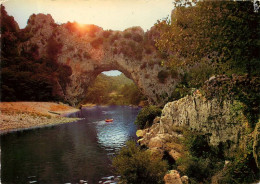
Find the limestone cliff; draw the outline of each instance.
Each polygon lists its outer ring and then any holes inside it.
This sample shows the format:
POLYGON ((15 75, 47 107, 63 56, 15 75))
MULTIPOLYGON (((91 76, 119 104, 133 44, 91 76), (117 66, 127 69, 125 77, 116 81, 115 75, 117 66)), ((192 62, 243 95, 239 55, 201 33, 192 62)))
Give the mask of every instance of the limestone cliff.
POLYGON ((140 27, 134 27, 121 31, 106 31, 99 27, 94 25, 83 25, 69 22, 61 25, 56 24, 50 15, 39 14, 33 15, 29 18, 27 27, 24 29, 33 35, 29 40, 21 44, 20 50, 29 50, 33 47, 38 48, 37 52, 39 57, 48 57, 55 58, 57 62, 65 64, 72 69, 71 81, 66 87, 66 89, 62 89, 67 100, 73 104, 78 103, 83 98, 90 83, 95 79, 97 75, 104 71, 113 70, 118 70, 122 72, 128 77, 134 81, 143 94, 147 96, 151 103, 161 104, 169 98, 178 80, 178 76, 172 77, 166 67, 161 65, 162 60, 154 45, 155 39, 159 34, 154 27, 149 31, 145 33, 140 27))
POLYGON ((235 102, 225 101, 221 103, 216 99, 208 100, 201 95, 199 91, 197 91, 191 96, 187 96, 177 101, 171 102, 164 107, 160 121, 160 128, 159 133, 170 133, 174 131, 174 127, 186 127, 191 130, 199 132, 206 135, 209 139, 209 143, 214 146, 218 145, 222 142, 230 142, 232 146, 237 144, 239 140, 239 134, 241 134, 241 123, 242 111, 235 111, 234 106, 233 108, 235 102))
POLYGON ((225 155, 232 155, 234 150, 238 147, 242 140, 241 138, 245 134, 246 120, 240 108, 241 104, 237 102, 225 101, 221 104, 217 99, 207 100, 201 95, 199 91, 195 91, 193 95, 188 96, 176 101, 167 103, 163 109, 161 117, 156 119, 152 127, 143 131, 143 138, 138 141, 142 144, 144 144, 153 149, 163 149, 169 152, 170 155, 176 160, 183 154, 184 150, 182 145, 178 139, 183 136, 183 130, 187 129, 204 135, 210 145, 214 146, 218 146, 221 144, 225 146, 225 155))

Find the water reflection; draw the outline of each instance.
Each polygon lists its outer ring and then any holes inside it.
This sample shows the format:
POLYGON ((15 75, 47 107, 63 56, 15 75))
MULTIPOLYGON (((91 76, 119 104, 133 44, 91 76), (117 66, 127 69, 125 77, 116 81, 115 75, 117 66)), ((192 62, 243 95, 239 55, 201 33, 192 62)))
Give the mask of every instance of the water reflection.
POLYGON ((37 181, 37 183, 75 183, 84 180, 91 184, 96 184, 103 177, 113 175, 111 168, 111 162, 110 155, 112 155, 125 144, 126 141, 135 137, 136 126, 133 123, 137 114, 140 109, 122 106, 102 107, 98 106, 91 108, 84 108, 79 112, 69 115, 76 117, 83 117, 86 119, 73 123, 40 129, 14 133, 1 136, 1 149, 2 155, 1 166, 2 164, 1 173, 2 183, 27 183, 37 181), (105 123, 104 119, 114 118, 114 123, 105 123))

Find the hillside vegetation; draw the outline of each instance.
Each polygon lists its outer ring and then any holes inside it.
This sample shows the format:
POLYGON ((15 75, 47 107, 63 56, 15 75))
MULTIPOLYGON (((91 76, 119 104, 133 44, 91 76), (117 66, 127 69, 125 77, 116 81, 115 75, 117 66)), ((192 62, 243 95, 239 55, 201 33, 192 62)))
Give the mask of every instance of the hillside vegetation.
POLYGON ((24 51, 19 48, 19 44, 24 41, 29 39, 33 34, 27 27, 21 31, 13 17, 8 15, 3 5, 1 5, 1 64, 0 87, 1 101, 42 101, 63 100, 64 94, 61 87, 65 88, 70 79, 69 77, 72 73, 71 68, 63 64, 57 63, 57 55, 59 51, 57 44, 50 39, 47 46, 49 49, 48 57, 43 58, 39 58, 37 45, 33 46, 30 51, 24 51))

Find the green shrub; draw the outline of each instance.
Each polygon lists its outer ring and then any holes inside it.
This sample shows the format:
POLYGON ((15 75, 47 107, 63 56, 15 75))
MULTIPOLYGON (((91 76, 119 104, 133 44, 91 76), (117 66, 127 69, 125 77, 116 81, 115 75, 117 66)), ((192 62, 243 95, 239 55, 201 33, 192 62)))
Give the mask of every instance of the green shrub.
POLYGON ((167 163, 159 158, 154 158, 149 150, 142 150, 140 147, 136 146, 135 142, 131 141, 127 142, 125 147, 123 147, 119 153, 113 160, 113 165, 118 173, 122 178, 122 182, 129 184, 159 184, 164 183, 163 180, 163 176, 166 174, 167 170, 167 163))
POLYGON ((96 35, 96 33, 100 31, 101 29, 101 28, 95 25, 85 25, 86 29, 86 30, 83 31, 83 33, 84 35, 86 31, 90 37, 94 38, 96 35))
POLYGON ((112 30, 107 30, 103 32, 103 36, 104 38, 108 38, 112 33, 112 30))
POLYGON ((218 171, 223 168, 223 152, 221 143, 220 146, 216 147, 210 146, 207 141, 207 137, 198 133, 185 130, 183 134, 184 136, 183 143, 187 149, 188 152, 187 152, 186 156, 181 158, 182 159, 177 160, 176 164, 178 165, 178 169, 180 170, 183 175, 188 175, 190 179, 191 183, 209 183, 209 180, 210 182, 212 176, 218 171))
POLYGON ((184 97, 185 96, 189 94, 190 94, 191 90, 192 89, 188 88, 185 86, 181 84, 178 84, 175 89, 172 93, 169 99, 168 100, 168 101, 172 101, 177 100, 184 97))
POLYGON ((91 55, 87 52, 84 52, 83 55, 84 58, 87 59, 91 59, 91 55))
POLYGON ((103 42, 103 38, 98 38, 94 40, 91 42, 92 47, 96 49, 98 49, 101 44, 102 46, 103 42))
POLYGON ((150 106, 143 108, 139 113, 135 122, 135 124, 139 127, 137 128, 143 129, 143 128, 151 126, 155 117, 161 115, 161 109, 155 106, 150 106))
POLYGON ((222 178, 220 179, 220 183, 227 183, 234 184, 239 183, 243 184, 252 183, 256 181, 260 178, 260 173, 259 169, 256 164, 256 161, 253 156, 253 146, 254 138, 249 135, 244 137, 244 144, 245 144, 242 149, 238 150, 236 155, 233 160, 232 163, 228 164, 226 168, 222 178))
POLYGON ((183 135, 184 135, 183 143, 186 147, 188 152, 186 156, 176 161, 179 170, 184 174, 189 176, 191 183, 209 183, 211 177, 219 175, 217 179, 219 183, 224 184, 228 183, 233 184, 241 183, 242 184, 248 183, 252 183, 258 179, 260 174, 253 156, 253 138, 250 136, 245 136, 244 140, 246 145, 237 149, 235 156, 230 157, 224 156, 224 150, 228 149, 224 143, 220 143, 219 146, 212 146, 208 144, 206 136, 195 132, 191 132, 186 130, 183 135), (232 161, 223 169, 224 165, 224 160, 228 160, 232 161))
POLYGON ((134 41, 138 42, 142 42, 143 40, 143 36, 142 36, 138 34, 134 34, 133 39, 134 41))
POLYGON ((170 74, 171 72, 171 77, 175 79, 178 79, 179 75, 177 69, 173 68, 171 68, 170 74))
POLYGON ((201 62, 191 67, 190 68, 186 74, 186 80, 189 86, 193 88, 199 88, 204 85, 204 82, 210 78, 210 77, 214 75, 214 71, 216 70, 216 67, 209 63, 205 62, 201 62))
POLYGON ((145 53, 148 54, 152 54, 153 50, 153 46, 149 45, 145 45, 144 49, 145 47, 145 53))
POLYGON ((137 44, 132 40, 127 41, 129 42, 122 41, 120 44, 122 48, 120 49, 120 53, 123 53, 125 57, 133 58, 137 60, 142 60, 143 46, 137 44))
POLYGON ((140 69, 142 69, 146 68, 147 64, 147 62, 144 62, 140 67, 140 69))
POLYGON ((52 60, 56 61, 57 59, 58 54, 61 53, 62 47, 63 47, 62 43, 60 43, 55 39, 53 35, 48 39, 47 44, 47 50, 48 58, 50 58, 52 60))
POLYGON ((74 22, 73 23, 71 22, 66 22, 68 23, 64 24, 64 26, 70 33, 77 32, 78 28, 77 30, 77 25, 76 24, 78 23, 74 22))
POLYGON ((208 158, 201 158, 190 156, 186 156, 181 159, 177 160, 177 165, 179 165, 179 167, 178 167, 182 174, 188 175, 191 182, 192 183, 209 183, 210 179, 214 174, 215 173, 217 168, 219 168, 224 164, 218 163, 217 163, 208 158))
POLYGON ((72 46, 68 46, 67 49, 69 51, 74 51, 76 49, 72 46))
POLYGON ((110 43, 112 44, 117 40, 120 38, 120 34, 118 32, 116 33, 110 37, 110 43))
POLYGON ((125 36, 123 37, 128 39, 132 37, 132 36, 131 32, 124 32, 123 36, 125 36))
POLYGON ((222 179, 221 177, 220 183, 225 183, 234 184, 238 183, 243 184, 252 183, 259 179, 260 176, 259 169, 257 169, 254 158, 253 158, 252 154, 246 154, 244 155, 239 157, 235 159, 235 161, 230 164, 229 164, 223 177, 222 179))
POLYGON ((186 132, 184 133, 185 139, 184 144, 185 144, 191 154, 192 155, 196 157, 201 157, 205 158, 210 156, 209 153, 211 152, 211 148, 208 144, 206 136, 202 135, 192 132, 186 132))
POLYGON ((169 75, 169 72, 165 70, 160 70, 162 71, 158 72, 157 78, 158 77, 160 83, 164 83, 166 79, 169 75))

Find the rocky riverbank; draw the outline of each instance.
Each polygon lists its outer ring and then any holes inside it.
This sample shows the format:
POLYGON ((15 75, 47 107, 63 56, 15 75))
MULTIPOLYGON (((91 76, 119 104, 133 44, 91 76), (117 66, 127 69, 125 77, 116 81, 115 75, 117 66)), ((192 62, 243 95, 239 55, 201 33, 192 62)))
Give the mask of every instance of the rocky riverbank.
POLYGON ((0 102, 0 134, 3 134, 9 132, 23 130, 27 129, 38 128, 46 126, 51 126, 59 124, 64 123, 72 122, 78 120, 77 118, 71 118, 63 117, 64 114, 78 111, 78 109, 69 106, 61 103, 45 102, 0 102))
MULTIPOLYGON (((204 170, 211 173, 208 175, 204 175, 204 180, 213 184, 222 183, 228 183, 234 176, 236 169, 240 166, 247 169, 251 173, 251 177, 255 177, 252 181, 256 179, 256 175, 260 168, 259 150, 260 121, 253 127, 250 126, 242 111, 242 104, 237 101, 230 101, 226 100, 221 103, 216 99, 207 100, 198 90, 193 94, 172 102, 167 103, 163 108, 161 116, 154 119, 152 126, 146 129, 138 130, 136 134, 139 138, 138 143, 143 146, 148 147, 152 152, 163 153, 168 160, 178 171, 172 170, 164 176, 164 180, 166 184, 181 184, 189 182, 187 176, 180 177, 179 171, 182 175, 189 173, 188 177, 197 182, 202 182, 199 172, 203 176, 204 170), (208 171, 211 167, 215 170, 208 171), (250 159, 250 164, 246 161, 250 159), (214 159, 218 160, 213 163, 214 159)), ((243 174, 242 168, 239 172, 243 174)), ((244 176, 249 178, 249 174, 244 176)))

